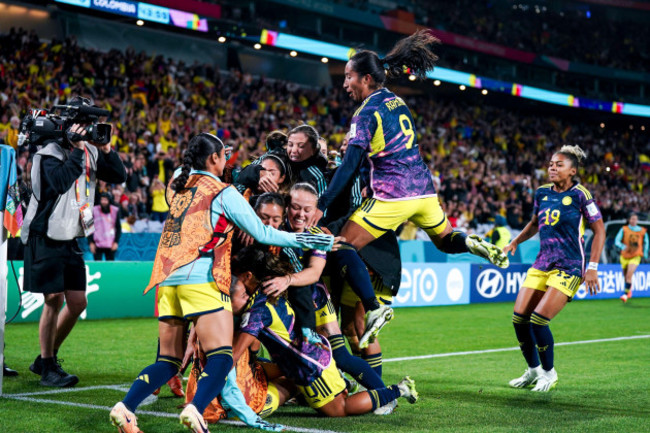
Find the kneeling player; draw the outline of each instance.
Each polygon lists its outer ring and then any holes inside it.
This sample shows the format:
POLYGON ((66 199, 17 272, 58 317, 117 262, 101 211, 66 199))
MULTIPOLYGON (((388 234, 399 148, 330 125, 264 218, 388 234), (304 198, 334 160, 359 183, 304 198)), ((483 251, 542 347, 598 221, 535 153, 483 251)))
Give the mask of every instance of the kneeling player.
MULTIPOLYGON (((346 398, 345 384, 338 371, 330 350, 311 344, 301 344, 293 329, 294 315, 293 310, 283 297, 272 300, 258 290, 260 282, 266 278, 284 275, 292 270, 285 268, 278 258, 260 251, 252 261, 252 254, 246 254, 246 261, 235 258, 232 263, 234 275, 231 290, 236 294, 245 289, 247 296, 233 296, 235 314, 242 314, 242 323, 240 331, 236 336, 233 355, 236 360, 257 338, 263 343, 286 377, 294 382, 310 406, 327 416, 338 417, 367 413, 400 397, 404 397, 411 403, 416 403, 418 396, 414 381, 406 376, 398 385, 362 392, 346 398)), ((323 338, 323 343, 327 345, 327 340, 323 338)))

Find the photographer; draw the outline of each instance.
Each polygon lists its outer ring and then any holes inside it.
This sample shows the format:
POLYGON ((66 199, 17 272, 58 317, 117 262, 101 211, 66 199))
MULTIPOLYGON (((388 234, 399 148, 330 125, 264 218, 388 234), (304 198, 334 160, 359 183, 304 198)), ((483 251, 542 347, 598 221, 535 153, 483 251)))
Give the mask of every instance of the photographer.
POLYGON ((24 290, 44 294, 44 304, 39 326, 40 354, 30 367, 30 371, 41 375, 40 384, 44 386, 61 387, 74 386, 78 381, 77 376, 65 373, 57 359, 57 352, 87 305, 86 292, 86 268, 76 238, 92 235, 94 228, 92 215, 96 181, 100 179, 110 183, 120 183, 126 180, 125 169, 117 153, 112 151, 109 143, 110 127, 95 123, 98 116, 107 116, 108 112, 90 106, 87 100, 75 97, 62 116, 50 115, 44 110, 34 118, 28 131, 31 147, 43 145, 34 156, 31 174, 32 182, 32 194, 22 231, 22 240, 25 245, 24 290), (95 136, 96 142, 87 142, 86 137, 95 136))

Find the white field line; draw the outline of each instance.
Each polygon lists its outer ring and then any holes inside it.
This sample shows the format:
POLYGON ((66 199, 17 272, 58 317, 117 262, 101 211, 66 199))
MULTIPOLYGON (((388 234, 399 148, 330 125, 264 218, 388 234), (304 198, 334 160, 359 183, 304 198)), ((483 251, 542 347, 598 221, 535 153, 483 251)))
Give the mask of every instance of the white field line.
MULTIPOLYGON (((30 397, 38 395, 41 396, 100 389, 110 389, 124 391, 130 384, 123 384, 121 385, 104 385, 43 391, 17 394, 7 394, 0 396, 6 398, 37 403, 56 404, 60 405, 110 411, 112 407, 96 405, 63 401, 57 401, 30 397)), ((511 347, 509 348, 504 348, 446 353, 384 359, 383 362, 393 362, 448 357, 453 356, 476 355, 501 352, 514 351, 520 351, 519 347, 511 347)), ((589 344, 650 338, 650 335, 640 335, 636 336, 629 336, 601 339, 556 343, 555 346, 565 346, 583 344, 589 344)), ((288 431, 293 431, 303 433, 338 433, 330 430, 324 430, 285 426, 288 431)), ((167 418, 174 418, 178 416, 177 414, 164 412, 150 411, 138 411, 138 414, 142 414, 167 418)), ((245 426, 242 422, 224 420, 219 423, 241 426, 245 426)))
POLYGON ((40 396, 67 393, 74 392, 78 392, 90 390, 105 389, 111 389, 121 391, 126 387, 127 391, 131 384, 111 385, 103 385, 83 387, 76 387, 64 388, 52 390, 13 394, 6 394, 2 396, 5 397, 10 398, 17 397, 40 396))
MULTIPOLYGON (((64 401, 59 401, 29 397, 25 394, 6 394, 1 397, 34 403, 54 404, 66 406, 109 411, 113 408, 112 407, 89 404, 64 401)), ((302 433, 339 433, 334 431, 328 430, 314 429, 297 427, 285 425, 285 430, 302 433)), ((170 418, 177 418, 179 414, 154 411, 146 411, 140 410, 136 413, 139 415, 143 414, 157 417, 170 418)), ((108 385, 106 386, 96 386, 83 388, 60 390, 69 392, 74 391, 81 391, 99 389, 118 389, 119 385, 113 386, 108 385)), ((244 423, 240 421, 221 420, 218 424, 227 424, 236 426, 247 427, 244 423)), ((41 394, 60 394, 61 392, 57 393, 53 392, 44 392, 41 394)), ((36 393, 29 393, 28 395, 36 395, 36 393)))
MULTIPOLYGON (((501 352, 514 351, 519 351, 520 347, 511 347, 509 348, 502 348, 472 351, 454 352, 407 357, 383 359, 383 363, 391 362, 417 360, 423 359, 438 358, 457 356, 472 355, 501 352)), ((650 335, 640 335, 636 336, 629 336, 601 339, 554 343, 557 346, 566 346, 582 344, 588 344, 608 342, 621 341, 626 340, 645 339, 650 338, 650 335)))

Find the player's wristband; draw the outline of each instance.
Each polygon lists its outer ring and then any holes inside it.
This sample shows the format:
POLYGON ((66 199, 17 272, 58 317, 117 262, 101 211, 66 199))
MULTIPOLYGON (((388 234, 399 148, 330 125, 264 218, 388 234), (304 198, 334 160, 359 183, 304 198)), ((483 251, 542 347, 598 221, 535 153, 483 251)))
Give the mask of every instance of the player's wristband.
POLYGON ((598 263, 596 262, 589 262, 588 265, 587 270, 593 270, 597 271, 598 269, 598 263))

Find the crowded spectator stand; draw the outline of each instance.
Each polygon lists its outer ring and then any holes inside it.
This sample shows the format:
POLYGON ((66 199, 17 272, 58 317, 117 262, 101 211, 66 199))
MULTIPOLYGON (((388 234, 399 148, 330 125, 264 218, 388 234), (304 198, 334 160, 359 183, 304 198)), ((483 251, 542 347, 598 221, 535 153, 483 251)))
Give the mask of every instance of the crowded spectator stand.
MULTIPOLYGON (((120 212, 123 233, 160 233, 166 209, 161 203, 161 186, 167 183, 191 137, 201 131, 212 131, 234 150, 228 164, 236 169, 244 167, 263 154, 266 135, 274 129, 287 130, 303 122, 316 127, 327 140, 331 149, 337 149, 343 139, 354 109, 346 94, 339 87, 318 89, 252 76, 235 70, 223 72, 207 64, 189 64, 132 50, 100 52, 80 47, 75 39, 43 41, 33 32, 14 29, 0 37, 0 56, 3 60, 0 76, 0 129, 9 145, 16 145, 10 137, 17 136, 19 120, 29 107, 47 106, 78 94, 91 95, 98 106, 111 110, 109 121, 113 124, 112 146, 118 150, 127 169, 128 179, 125 185, 98 184, 97 194, 109 193, 120 212)), ((458 229, 484 234, 491 228, 496 214, 505 217, 511 229, 520 229, 532 210, 532 193, 546 173, 538 162, 563 143, 581 143, 588 153, 586 164, 579 174, 582 181, 597 197, 605 219, 622 218, 629 211, 644 213, 650 206, 650 196, 644 194, 650 183, 650 143, 645 132, 614 130, 579 121, 534 115, 487 105, 474 105, 451 97, 410 96, 406 102, 412 107, 421 152, 428 163, 447 214, 458 229)), ((17 166, 20 181, 29 184, 28 152, 17 148, 17 166)))

